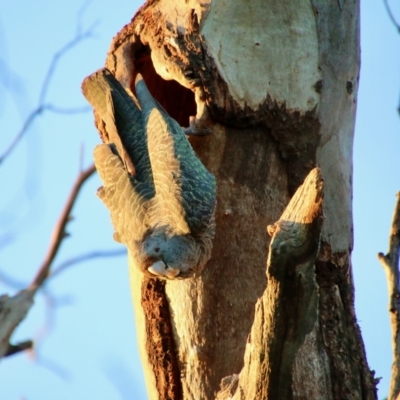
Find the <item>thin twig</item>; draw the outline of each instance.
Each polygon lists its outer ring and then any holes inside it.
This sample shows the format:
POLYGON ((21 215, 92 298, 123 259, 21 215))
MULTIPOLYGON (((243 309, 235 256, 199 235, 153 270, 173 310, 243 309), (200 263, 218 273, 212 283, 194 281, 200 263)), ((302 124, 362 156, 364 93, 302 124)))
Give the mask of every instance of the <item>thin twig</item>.
POLYGON ((82 185, 95 171, 95 166, 93 165, 84 171, 80 172, 75 182, 71 192, 62 212, 57 222, 52 235, 49 248, 46 256, 36 276, 30 285, 30 288, 39 288, 44 282, 49 275, 51 266, 63 240, 66 236, 65 228, 71 217, 71 211, 82 185))
POLYGON ((31 125, 36 118, 37 117, 43 112, 43 107, 40 106, 38 107, 32 111, 25 121, 21 129, 17 135, 14 138, 10 144, 0 157, 0 164, 4 161, 6 157, 10 154, 21 139, 28 130, 31 125))
MULTIPOLYGON (((54 296, 53 296, 46 286, 42 286, 41 294, 43 295, 45 307, 45 317, 43 322, 40 327, 34 335, 33 339, 35 344, 35 349, 38 350, 40 347, 41 343, 43 343, 47 336, 49 336, 54 329, 55 325, 56 317, 56 309, 59 305, 59 303, 54 296)), ((36 350, 35 355, 38 355, 36 350)))
POLYGON ((70 41, 63 46, 60 50, 55 53, 53 57, 47 72, 44 80, 39 98, 39 104, 44 104, 45 100, 51 80, 58 62, 61 57, 70 50, 82 41, 92 36, 92 32, 93 26, 85 31, 81 32, 78 31, 77 35, 70 41))
POLYGON ((400 392, 400 293, 399 270, 400 233, 400 192, 398 192, 389 238, 389 250, 387 254, 379 253, 378 258, 385 272, 387 280, 389 300, 389 311, 391 323, 392 337, 393 361, 389 396, 388 399, 396 399, 400 392))
MULTIPOLYGON (((93 250, 93 251, 78 255, 64 261, 52 269, 51 273, 47 279, 52 279, 59 275, 72 266, 91 260, 101 258, 117 257, 121 256, 126 255, 126 247, 110 250, 93 250)), ((27 287, 27 283, 23 281, 14 278, 0 270, 0 282, 5 285, 16 290, 22 290, 27 287)))
POLYGON ((26 133, 36 118, 44 112, 47 111, 60 114, 72 114, 85 113, 90 111, 90 107, 86 106, 80 107, 68 108, 58 107, 54 105, 50 104, 45 104, 39 106, 33 110, 25 121, 20 131, 14 138, 7 148, 0 157, 0 164, 4 161, 7 156, 12 152, 15 147, 26 133))
POLYGON ((25 282, 14 278, 0 270, 0 282, 4 285, 15 290, 22 290, 27 287, 26 282, 25 282))
POLYGON ((95 251, 86 253, 75 257, 65 261, 55 268, 53 270, 49 278, 53 278, 63 272, 68 268, 73 265, 81 263, 92 259, 101 258, 114 257, 121 256, 126 254, 126 248, 121 248, 121 249, 102 251, 95 251))
MULTIPOLYGON (((56 315, 56 308, 62 304, 60 298, 56 298, 50 291, 48 287, 42 285, 40 291, 45 300, 45 320, 39 331, 34 337, 35 347, 38 348, 48 335, 50 335, 54 328, 56 315)), ((46 281, 55 277, 66 270, 73 265, 96 258, 115 257, 126 253, 126 248, 121 249, 106 251, 94 251, 66 260, 57 267, 52 269, 51 274, 48 276, 46 281)), ((66 302, 64 299, 64 305, 66 302)))
POLYGON ((60 58, 82 41, 92 36, 95 23, 88 29, 82 32, 80 26, 80 22, 78 22, 77 35, 59 50, 53 57, 43 82, 37 107, 32 111, 25 121, 21 129, 0 157, 0 164, 8 157, 27 132, 35 119, 45 111, 49 111, 57 113, 68 114, 72 114, 90 111, 90 107, 68 108, 57 107, 57 106, 50 104, 46 104, 46 98, 51 81, 60 58))
POLYGON ((75 36, 79 36, 83 30, 82 27, 82 20, 85 12, 88 7, 92 1, 90 0, 86 0, 81 6, 79 10, 78 11, 77 15, 76 32, 75 36))
POLYGON ((391 10, 391 9, 388 3, 388 0, 384 0, 384 4, 390 19, 391 19, 392 23, 394 24, 396 28, 399 32, 400 34, 400 24, 397 22, 395 17, 391 10))

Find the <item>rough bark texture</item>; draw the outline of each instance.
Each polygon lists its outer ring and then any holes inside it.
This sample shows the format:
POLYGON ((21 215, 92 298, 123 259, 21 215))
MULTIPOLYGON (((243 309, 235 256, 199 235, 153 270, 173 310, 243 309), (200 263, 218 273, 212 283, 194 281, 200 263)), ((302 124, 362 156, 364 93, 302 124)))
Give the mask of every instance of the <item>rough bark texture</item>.
POLYGON ((152 278, 147 278, 143 280, 141 297, 143 310, 145 311, 146 347, 146 351, 150 358, 149 362, 152 367, 156 382, 156 387, 160 398, 165 399, 182 399, 182 390, 180 380, 180 374, 176 356, 176 350, 174 340, 172 333, 171 320, 168 303, 165 294, 165 281, 152 278), (157 342, 157 347, 152 344, 157 342))
POLYGON ((247 341, 243 368, 237 381, 233 381, 234 393, 228 394, 225 387, 219 395, 217 399, 255 399, 332 398, 328 360, 322 345, 322 340, 318 319, 318 288, 315 277, 314 262, 318 253, 322 223, 323 182, 319 169, 313 169, 306 180, 293 197, 278 222, 268 227, 272 239, 269 249, 267 268, 267 287, 261 299, 257 302, 253 326, 247 341))
MULTIPOLYGON (((218 185, 217 228, 212 258, 200 278, 168 283, 159 293, 168 302, 171 317, 161 312, 156 319, 170 319, 171 332, 159 333, 175 343, 183 399, 214 399, 221 387, 239 398, 252 398, 250 394, 235 392, 234 385, 245 389, 241 382, 244 372, 238 375, 250 357, 260 357, 283 366, 275 369, 271 377, 269 369, 254 370, 268 382, 278 375, 281 386, 258 392, 255 398, 276 398, 275 393, 283 393, 281 398, 372 399, 376 397, 373 379, 367 364, 362 341, 355 318, 350 256, 352 245, 352 219, 351 210, 352 148, 359 66, 359 5, 357 1, 335 2, 324 0, 296 3, 259 0, 249 2, 241 0, 185 1, 160 0, 147 2, 113 40, 105 65, 131 90, 136 73, 141 73, 153 95, 180 124, 199 130, 211 127, 212 135, 192 139, 192 144, 207 167, 216 176, 218 185), (314 166, 319 166, 325 181, 324 221, 321 250, 316 262, 315 280, 311 260, 298 259, 286 267, 304 275, 309 283, 306 291, 291 274, 286 274, 278 303, 285 305, 286 318, 292 322, 297 315, 287 294, 293 292, 302 304, 299 310, 311 303, 314 316, 305 330, 290 329, 284 324, 278 329, 293 344, 284 349, 273 351, 266 341, 264 353, 252 353, 246 343, 251 330, 275 329, 274 302, 263 297, 254 311, 257 300, 265 290, 269 240, 265 233, 266 226, 277 220, 300 184, 314 166), (305 385, 311 379, 316 385, 305 385), (276 360, 284 354, 281 364, 276 360)), ((162 341, 153 341, 148 329, 153 303, 142 300, 154 296, 142 290, 144 279, 131 264, 131 281, 139 341, 150 399, 177 399, 180 395, 161 392, 154 365, 160 362, 163 352, 162 341)))
POLYGON ((378 257, 385 272, 387 280, 389 300, 389 312, 391 324, 392 337, 393 361, 389 394, 388 399, 393 400, 397 399, 400 394, 400 308, 399 299, 400 293, 399 270, 400 238, 400 192, 398 192, 389 238, 389 250, 387 254, 379 253, 378 257))

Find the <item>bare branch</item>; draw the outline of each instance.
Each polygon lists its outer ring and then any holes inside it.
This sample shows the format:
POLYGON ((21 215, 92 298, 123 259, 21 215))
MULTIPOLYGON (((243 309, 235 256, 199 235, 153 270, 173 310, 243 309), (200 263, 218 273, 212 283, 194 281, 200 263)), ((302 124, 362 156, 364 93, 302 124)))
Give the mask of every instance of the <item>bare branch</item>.
POLYGON ((0 270, 0 282, 1 282, 5 285, 16 290, 23 290, 27 286, 26 282, 21 281, 14 278, 0 270))
POLYGON ((82 26, 82 22, 83 16, 86 10, 92 1, 93 0, 86 0, 81 6, 77 14, 76 32, 76 36, 78 36, 82 33, 83 29, 82 26))
POLYGON ((68 108, 58 107, 51 104, 48 104, 43 106, 43 110, 48 111, 55 113, 62 114, 72 114, 85 113, 91 110, 89 106, 77 107, 68 108))
MULTIPOLYGON (((41 343, 49 336, 54 329, 55 323, 56 309, 60 304, 56 297, 51 293, 47 287, 43 286, 41 288, 41 293, 44 297, 45 309, 45 317, 43 322, 40 327, 34 335, 33 339, 35 344, 35 350, 39 348, 41 343)), ((37 351, 35 351, 34 355, 37 356, 37 351)))
POLYGON ((100 258, 104 258, 121 256, 126 254, 126 248, 124 248, 113 250, 99 251, 99 250, 86 253, 75 257, 65 261, 55 268, 54 269, 48 279, 53 278, 61 273, 71 266, 77 264, 93 259, 100 258))
POLYGON ((389 396, 388 399, 395 399, 400 393, 400 302, 399 262, 400 242, 400 192, 398 192, 389 238, 389 250, 387 254, 379 253, 378 258, 385 272, 387 280, 389 299, 389 311, 391 323, 392 335, 393 362, 389 396))
POLYGON ((388 0, 384 0, 384 4, 390 19, 395 26, 399 33, 400 33, 400 24, 397 22, 395 17, 391 10, 391 9, 388 3, 388 0))
POLYGON ((39 98, 39 104, 44 104, 45 100, 51 80, 54 74, 55 69, 60 58, 73 48, 78 44, 86 39, 90 38, 92 35, 92 29, 94 28, 94 24, 90 28, 80 33, 80 28, 74 38, 63 46, 59 51, 55 53, 53 57, 47 72, 44 80, 39 98))
MULTIPOLYGON (((66 226, 70 218, 71 211, 83 184, 95 171, 94 165, 85 170, 81 169, 58 221, 54 229, 49 248, 44 260, 31 284, 25 290, 21 290, 15 295, 11 297, 6 295, 0 296, 0 358, 11 355, 24 350, 32 348, 33 342, 29 340, 14 345, 10 343, 10 338, 16 327, 26 316, 33 304, 34 297, 49 275, 51 266, 63 240, 66 236, 66 226)), ((75 37, 60 49, 53 57, 43 82, 37 106, 28 116, 20 130, 0 157, 0 165, 28 131, 35 119, 45 111, 64 114, 72 114, 89 111, 89 107, 69 108, 59 107, 50 103, 46 103, 46 98, 51 81, 59 61, 64 55, 78 44, 92 35, 93 26, 85 31, 82 30, 81 23, 82 14, 88 2, 86 2, 78 14, 77 28, 75 37)), ((0 274, 0 279, 11 285, 20 289, 22 284, 13 280, 4 274, 0 274)), ((50 303, 53 299, 44 291, 45 298, 50 303)))
POLYGON ((12 151, 29 129, 35 119, 45 111, 48 111, 60 114, 70 114, 85 113, 90 111, 90 107, 83 106, 83 107, 66 108, 58 107, 54 105, 50 104, 45 104, 39 106, 32 111, 24 123, 20 131, 14 138, 8 147, 0 157, 0 165, 5 159, 12 151))
MULTIPOLYGON (((70 267, 93 259, 101 258, 118 257, 126 254, 126 247, 110 250, 96 250, 79 255, 64 261, 57 266, 53 268, 53 269, 47 279, 52 279, 59 275, 70 267)), ((5 271, 0 270, 0 282, 7 286, 16 290, 23 290, 27 286, 26 282, 21 281, 14 278, 4 272, 5 271)))
POLYGON ((44 80, 42 86, 37 107, 32 111, 25 121, 21 129, 0 157, 0 164, 9 156, 16 146, 28 131, 35 119, 45 111, 49 111, 57 113, 68 114, 72 114, 86 112, 90 110, 90 107, 66 108, 58 107, 54 105, 45 103, 49 87, 55 70, 60 59, 69 51, 83 41, 91 37, 92 35, 95 24, 83 32, 80 26, 80 21, 78 21, 77 32, 74 38, 65 45, 57 52, 55 54, 52 59, 44 80))
POLYGON ((82 185, 95 171, 95 166, 93 165, 84 171, 80 172, 75 182, 71 192, 53 232, 47 254, 36 276, 30 285, 30 288, 39 288, 44 282, 49 275, 51 266, 63 240, 66 236, 65 228, 71 217, 71 211, 82 185))
MULTIPOLYGON (((10 323, 8 320, 10 314, 7 314, 7 310, 12 310, 13 321, 10 328, 7 332, 6 338, 0 327, 0 356, 6 357, 28 349, 33 348, 33 340, 24 341, 15 345, 9 343, 9 339, 14 329, 25 317, 27 312, 25 308, 26 302, 26 296, 33 299, 36 289, 28 290, 22 290, 27 284, 17 280, 0 271, 0 281, 14 289, 21 291, 11 299, 7 296, 0 297, 0 326, 6 326, 10 323)), ((65 261, 53 270, 47 279, 53 278, 57 276, 73 265, 97 258, 103 258, 120 256, 126 254, 126 248, 104 251, 93 251, 75 257, 65 261)), ((44 296, 46 306, 45 321, 39 331, 34 337, 35 347, 48 335, 52 332, 54 325, 54 309, 61 303, 46 288, 42 286, 41 294, 44 296)))
MULTIPOLYGON (((15 353, 31 346, 28 341, 12 346, 9 342, 10 337, 17 326, 26 316, 30 308, 33 304, 33 299, 37 291, 49 275, 51 266, 63 240, 66 236, 65 228, 70 218, 71 211, 83 184, 95 171, 94 164, 87 169, 80 172, 74 184, 68 199, 57 223, 54 229, 49 248, 46 256, 36 276, 27 289, 21 291, 12 297, 6 295, 0 296, 0 358, 15 353)), ((2 276, 1 278, 10 280, 9 278, 2 276)))
POLYGON ((31 125, 36 118, 37 117, 43 112, 43 107, 38 107, 32 111, 25 121, 21 129, 17 135, 14 138, 10 144, 0 157, 0 164, 4 161, 6 157, 10 154, 21 139, 28 130, 31 125))

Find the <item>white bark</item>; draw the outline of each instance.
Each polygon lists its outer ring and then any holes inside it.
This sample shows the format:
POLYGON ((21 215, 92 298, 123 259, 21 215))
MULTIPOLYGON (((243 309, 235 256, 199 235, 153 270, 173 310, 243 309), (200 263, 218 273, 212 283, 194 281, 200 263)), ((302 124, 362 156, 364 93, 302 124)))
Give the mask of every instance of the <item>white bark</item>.
POLYGON ((295 7, 285 2, 258 0, 249 2, 216 0, 212 2, 210 10, 203 22, 201 29, 207 44, 207 52, 214 60, 223 79, 227 83, 230 94, 241 107, 248 106, 255 110, 264 103, 268 95, 279 104, 285 104, 288 109, 303 112, 314 109, 319 102, 319 96, 314 87, 321 78, 319 68, 319 55, 317 31, 311 2, 298 2, 295 7))

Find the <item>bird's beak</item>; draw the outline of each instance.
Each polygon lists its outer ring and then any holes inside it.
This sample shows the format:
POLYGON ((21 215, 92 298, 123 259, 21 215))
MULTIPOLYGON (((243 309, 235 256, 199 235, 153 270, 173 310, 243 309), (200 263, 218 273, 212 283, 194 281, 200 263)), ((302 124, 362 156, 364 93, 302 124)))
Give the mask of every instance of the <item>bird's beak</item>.
POLYGON ((171 279, 175 278, 180 272, 180 270, 175 268, 167 268, 165 263, 162 261, 157 261, 148 268, 148 271, 154 275, 159 276, 165 277, 171 279))

